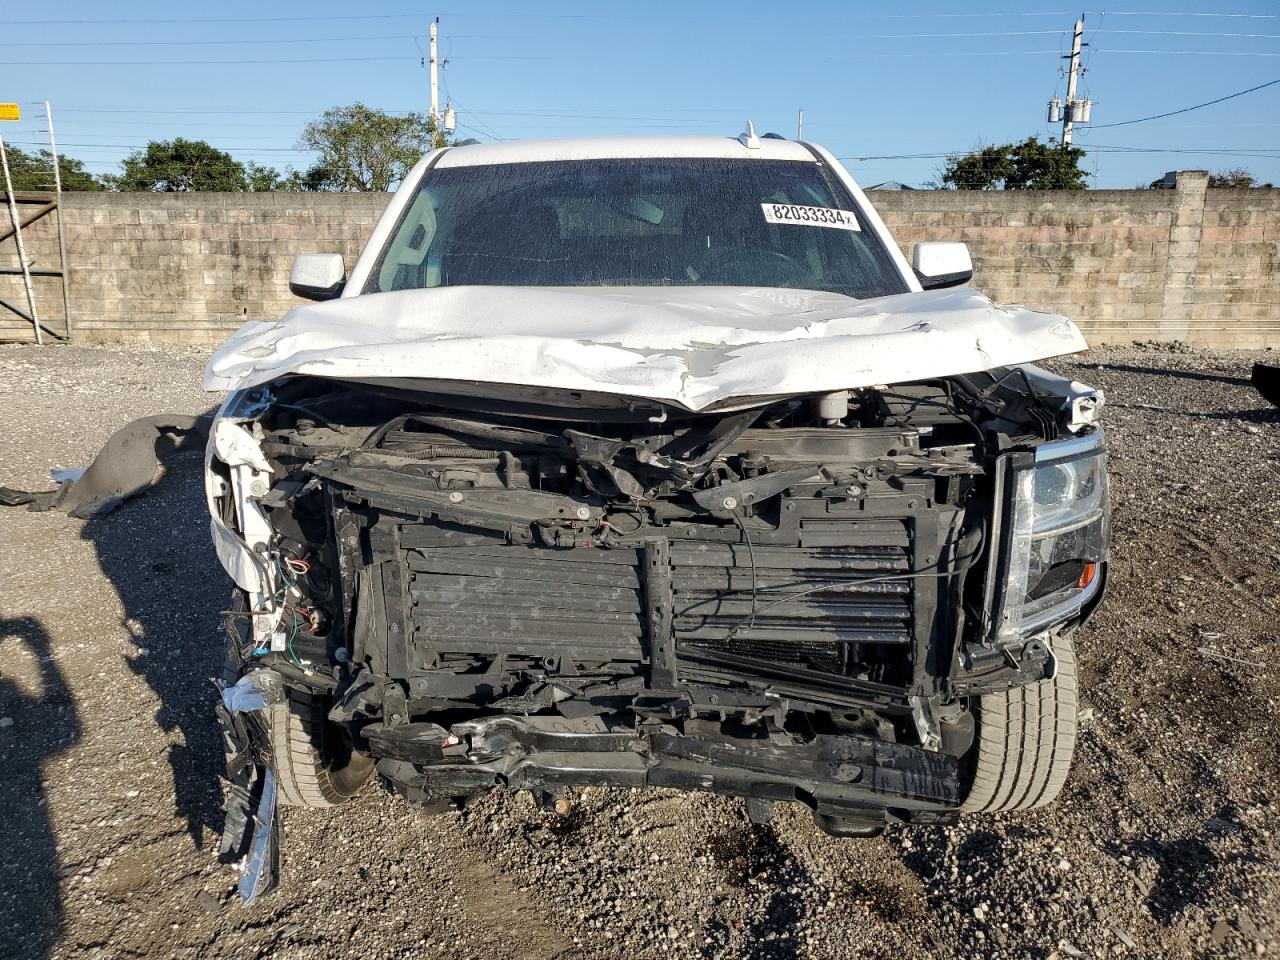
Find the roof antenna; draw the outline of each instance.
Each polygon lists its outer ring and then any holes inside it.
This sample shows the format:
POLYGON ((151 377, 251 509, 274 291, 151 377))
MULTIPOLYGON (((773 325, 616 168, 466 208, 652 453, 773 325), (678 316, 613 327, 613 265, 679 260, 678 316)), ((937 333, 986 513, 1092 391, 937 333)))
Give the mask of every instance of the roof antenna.
POLYGON ((748 120, 746 126, 746 131, 737 138, 749 149, 759 149, 761 144, 752 122, 748 120))

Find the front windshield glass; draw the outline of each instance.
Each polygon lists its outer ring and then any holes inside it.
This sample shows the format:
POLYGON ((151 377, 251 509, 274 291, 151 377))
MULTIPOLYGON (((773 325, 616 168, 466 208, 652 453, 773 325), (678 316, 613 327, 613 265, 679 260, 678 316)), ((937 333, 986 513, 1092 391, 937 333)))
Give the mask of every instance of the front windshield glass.
POLYGON ((861 298, 907 292, 906 284, 851 197, 817 161, 682 159, 613 159, 502 164, 429 170, 379 259, 364 292, 470 285, 602 286, 756 286, 824 290, 861 298))

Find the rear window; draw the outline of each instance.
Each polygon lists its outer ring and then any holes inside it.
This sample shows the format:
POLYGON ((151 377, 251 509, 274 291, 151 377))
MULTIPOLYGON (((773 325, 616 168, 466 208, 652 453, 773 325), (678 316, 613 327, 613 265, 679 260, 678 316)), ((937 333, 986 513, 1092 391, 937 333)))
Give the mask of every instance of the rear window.
POLYGON ((861 298, 906 292, 908 287, 850 195, 818 162, 705 159, 609 159, 455 167, 428 171, 378 260, 365 292, 466 285, 597 286, 755 286, 823 290, 861 298))

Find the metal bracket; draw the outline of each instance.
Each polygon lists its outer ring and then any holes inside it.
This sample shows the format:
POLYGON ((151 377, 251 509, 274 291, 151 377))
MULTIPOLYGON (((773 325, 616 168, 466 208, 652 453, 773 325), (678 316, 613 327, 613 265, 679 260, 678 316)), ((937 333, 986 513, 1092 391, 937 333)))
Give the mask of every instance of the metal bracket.
POLYGON ((917 695, 908 697, 913 719, 921 745, 925 750, 936 752, 940 750, 942 742, 940 727, 935 712, 935 704, 933 699, 917 695))
POLYGON ((647 541, 643 549, 645 600, 651 665, 651 686, 655 688, 669 688, 675 680, 675 661, 673 618, 673 590, 671 568, 671 546, 669 540, 664 538, 647 541))

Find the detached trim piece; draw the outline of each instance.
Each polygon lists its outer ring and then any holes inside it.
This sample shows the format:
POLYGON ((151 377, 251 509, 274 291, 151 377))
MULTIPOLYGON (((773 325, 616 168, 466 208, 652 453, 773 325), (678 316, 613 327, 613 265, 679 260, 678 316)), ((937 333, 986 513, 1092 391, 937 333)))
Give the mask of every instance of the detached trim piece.
POLYGON ((207 441, 212 418, 208 416, 190 416, 163 414, 133 421, 116 431, 108 440, 89 467, 78 479, 64 483, 55 490, 31 493, 0 486, 0 504, 10 506, 26 504, 32 511, 62 510, 74 517, 87 518, 112 512, 127 500, 148 490, 154 483, 159 465, 172 454, 203 448, 207 441))

